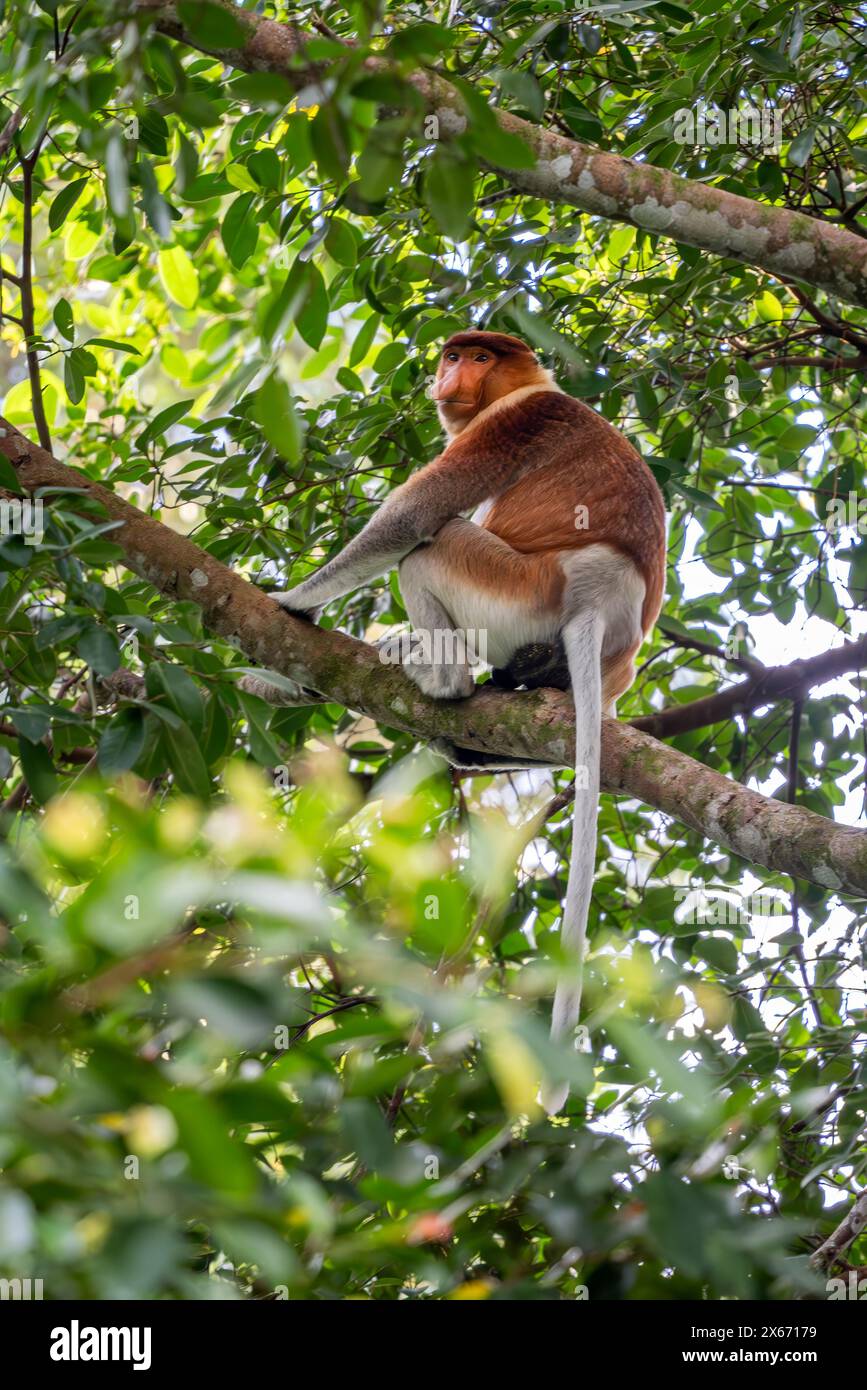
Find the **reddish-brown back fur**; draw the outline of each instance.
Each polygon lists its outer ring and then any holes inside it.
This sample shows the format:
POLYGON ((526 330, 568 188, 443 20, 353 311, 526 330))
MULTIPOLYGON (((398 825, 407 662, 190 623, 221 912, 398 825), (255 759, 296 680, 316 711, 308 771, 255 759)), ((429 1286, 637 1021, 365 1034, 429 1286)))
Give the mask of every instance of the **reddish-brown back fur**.
MULTIPOLYGON (((470 478, 485 478, 489 495, 499 495, 481 525, 519 553, 541 555, 605 542, 633 559, 647 587, 641 623, 646 634, 658 615, 663 595, 665 574, 665 522, 663 502, 654 478, 635 450, 617 430, 583 403, 557 391, 538 391, 510 405, 507 400, 488 417, 470 423, 424 473, 439 473, 446 492, 468 493, 470 478)), ((527 369, 516 354, 517 385, 524 385, 527 369)), ((486 572, 483 567, 476 581, 484 583, 486 572)), ((491 588, 498 588, 498 579, 491 574, 491 588)))

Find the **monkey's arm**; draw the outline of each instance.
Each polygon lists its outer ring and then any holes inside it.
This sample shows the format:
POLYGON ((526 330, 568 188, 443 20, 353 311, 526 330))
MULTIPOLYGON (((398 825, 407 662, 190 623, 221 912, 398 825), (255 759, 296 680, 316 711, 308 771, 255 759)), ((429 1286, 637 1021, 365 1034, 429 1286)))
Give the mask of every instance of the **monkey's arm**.
MULTIPOLYGON (((299 585, 273 595, 282 606, 300 612, 313 610, 387 572, 419 545, 430 540, 443 525, 489 498, 493 490, 490 471, 474 466, 468 451, 457 458, 440 456, 392 493, 358 535, 337 555, 299 585)), ((521 465, 515 462, 509 470, 509 475, 497 479, 498 488, 511 483, 521 470, 521 465)))
POLYGON ((312 610, 359 587, 371 579, 387 572, 420 543, 430 539, 440 525, 450 518, 451 513, 438 520, 438 509, 413 504, 413 499, 406 497, 405 484, 389 496, 373 517, 339 554, 294 588, 272 594, 283 607, 298 611, 312 610))

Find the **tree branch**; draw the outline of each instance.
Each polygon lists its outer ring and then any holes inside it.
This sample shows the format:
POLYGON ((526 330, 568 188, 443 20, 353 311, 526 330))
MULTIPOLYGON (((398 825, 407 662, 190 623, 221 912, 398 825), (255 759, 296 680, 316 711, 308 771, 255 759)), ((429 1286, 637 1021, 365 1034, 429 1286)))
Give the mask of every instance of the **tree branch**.
POLYGON ((20 105, 7 120, 0 134, 0 159, 4 156, 11 147, 22 121, 24 112, 20 105))
POLYGON ((759 670, 740 683, 708 696, 679 706, 670 707, 654 715, 642 716, 631 721, 632 725, 659 738, 669 737, 725 721, 782 699, 797 699, 803 697, 809 690, 841 675, 857 671, 867 666, 867 636, 807 659, 759 670))
MULTIPOLYGON (((502 175, 516 191, 670 237, 674 240, 819 287, 846 301, 867 307, 867 239, 842 227, 785 208, 769 206, 719 188, 679 177, 670 170, 601 150, 494 108, 494 115, 502 129, 521 138, 535 155, 532 167, 518 170, 502 167, 480 157, 480 165, 502 175)), ((312 36, 291 24, 282 24, 231 5, 224 5, 248 34, 241 47, 221 47, 205 44, 187 29, 173 0, 137 0, 136 9, 143 18, 150 15, 159 31, 243 71, 278 73, 298 91, 311 82, 311 70, 304 51, 312 36)), ((447 140, 462 134, 468 125, 465 104, 457 89, 438 73, 420 69, 404 77, 421 97, 425 110, 438 118, 440 138, 447 140)), ((363 61, 363 72, 400 72, 385 59, 373 56, 363 61)))
MULTIPOLYGON (((184 537, 141 512, 97 482, 61 464, 0 417, 0 448, 13 464, 23 487, 32 493, 47 487, 80 491, 101 503, 109 517, 122 523, 111 535, 124 552, 126 565, 167 597, 195 601, 209 630, 236 643, 254 662, 329 695, 330 699, 425 740, 443 736, 456 744, 497 754, 567 766, 574 754, 574 713, 569 695, 549 689, 517 694, 481 688, 470 700, 439 702, 424 697, 399 666, 383 664, 375 649, 338 631, 327 631, 288 616, 265 594, 184 537)), ((867 898, 867 832, 838 824, 804 809, 761 796, 628 725, 605 719, 602 737, 602 784, 607 790, 636 796, 748 861, 836 890, 867 898)), ((824 658, 840 660, 839 651, 824 658)))
POLYGON ((824 1242, 811 1254, 809 1263, 815 1268, 827 1271, 840 1257, 867 1225, 867 1188, 859 1196, 847 1215, 824 1242))
POLYGON ((39 149, 38 144, 34 153, 21 161, 23 184, 22 243, 20 288, 21 310, 21 324, 26 340, 26 356, 31 393, 33 416, 42 448, 51 451, 51 439, 43 400, 39 361, 37 350, 32 279, 33 199, 33 172, 39 149))

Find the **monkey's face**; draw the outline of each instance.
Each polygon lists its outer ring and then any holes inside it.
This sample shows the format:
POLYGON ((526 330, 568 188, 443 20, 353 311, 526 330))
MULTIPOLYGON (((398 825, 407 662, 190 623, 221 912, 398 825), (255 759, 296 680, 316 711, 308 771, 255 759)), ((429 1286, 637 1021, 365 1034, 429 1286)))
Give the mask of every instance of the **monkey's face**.
POLYGON ((482 347, 447 346, 440 361, 433 395, 444 423, 453 430, 463 428, 488 402, 486 398, 486 385, 498 362, 497 355, 482 347))
POLYGON ((471 330, 453 335, 444 345, 432 396, 437 403, 440 420, 450 437, 457 435, 481 412, 498 400, 525 386, 537 386, 541 389, 551 389, 550 377, 527 345, 514 336, 483 330, 471 330))

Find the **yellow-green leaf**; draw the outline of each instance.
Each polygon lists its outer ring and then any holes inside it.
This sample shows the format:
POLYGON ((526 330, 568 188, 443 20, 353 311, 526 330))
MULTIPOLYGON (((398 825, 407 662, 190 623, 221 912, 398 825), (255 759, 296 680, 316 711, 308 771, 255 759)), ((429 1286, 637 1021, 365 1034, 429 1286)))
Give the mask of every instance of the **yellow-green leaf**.
POLYGON ((169 296, 182 308, 190 309, 197 303, 199 292, 199 277, 194 265, 186 251, 179 245, 159 251, 158 261, 160 277, 169 296))

